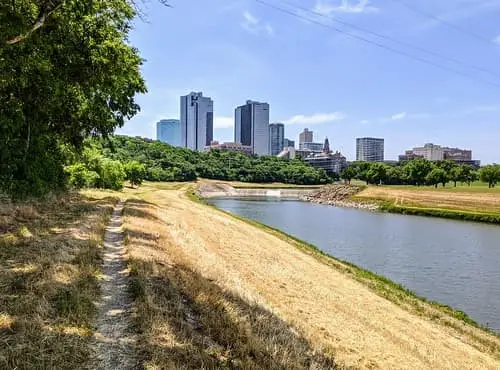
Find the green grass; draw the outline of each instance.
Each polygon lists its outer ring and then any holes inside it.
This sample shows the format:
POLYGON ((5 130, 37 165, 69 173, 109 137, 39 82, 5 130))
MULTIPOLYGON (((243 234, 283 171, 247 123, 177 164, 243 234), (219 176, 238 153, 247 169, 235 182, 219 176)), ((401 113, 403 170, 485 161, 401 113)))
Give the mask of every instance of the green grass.
MULTIPOLYGON (((444 324, 452 327, 461 332, 465 332, 462 327, 452 320, 446 320, 446 316, 453 318, 484 331, 497 337, 500 337, 500 333, 496 333, 487 327, 480 325, 462 311, 454 309, 447 305, 434 301, 430 301, 424 297, 419 296, 415 293, 402 285, 391 280, 383 276, 364 269, 349 262, 338 259, 324 252, 314 245, 286 233, 278 229, 264 224, 220 209, 208 203, 197 195, 195 187, 190 187, 186 192, 186 196, 191 200, 200 204, 212 207, 229 216, 247 223, 272 234, 314 257, 326 264, 352 277, 366 286, 379 295, 400 306, 407 308, 412 312, 425 317, 442 322, 444 324)), ((478 336, 476 339, 482 341, 478 336)))
POLYGON ((456 188, 452 182, 446 184, 446 187, 442 187, 440 184, 437 188, 433 186, 425 186, 403 185, 386 185, 380 186, 392 189, 416 190, 425 190, 443 192, 459 192, 482 193, 500 193, 500 187, 489 188, 487 183, 477 181, 477 182, 472 183, 470 187, 466 184, 457 183, 456 188))
POLYGON ((436 217, 468 221, 488 223, 496 224, 500 224, 500 214, 496 213, 476 212, 461 210, 455 210, 418 206, 406 206, 396 205, 391 202, 387 202, 379 201, 379 210, 386 212, 399 214, 412 215, 436 217))

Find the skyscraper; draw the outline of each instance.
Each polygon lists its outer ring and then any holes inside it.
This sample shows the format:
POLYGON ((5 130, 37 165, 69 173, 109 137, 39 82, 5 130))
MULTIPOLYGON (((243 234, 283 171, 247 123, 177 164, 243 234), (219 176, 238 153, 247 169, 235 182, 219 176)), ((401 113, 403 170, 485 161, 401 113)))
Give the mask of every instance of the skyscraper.
POLYGON ((384 162, 384 139, 376 138, 368 138, 356 138, 356 161, 379 162, 384 162))
POLYGON ((314 142, 313 141, 313 131, 309 131, 308 127, 307 129, 306 127, 303 132, 299 134, 299 149, 303 149, 303 144, 307 142, 308 143, 314 142))
POLYGON ((283 151, 284 145, 284 123, 273 123, 269 125, 269 149, 271 155, 277 155, 283 151))
POLYGON ((235 111, 235 142, 247 145, 252 146, 254 154, 261 155, 269 155, 269 104, 248 100, 245 105, 237 107, 235 111))
POLYGON ((180 120, 176 119, 164 119, 157 122, 156 131, 156 136, 157 140, 167 143, 173 146, 181 146, 181 131, 180 120))
POLYGON ((296 141, 292 140, 285 138, 284 141, 284 147, 295 147, 295 142, 296 141))
POLYGON ((200 92, 192 92, 185 96, 181 96, 180 100, 181 104, 181 146, 199 151, 203 151, 205 146, 209 145, 213 138, 213 102, 211 98, 202 96, 204 95, 200 92))

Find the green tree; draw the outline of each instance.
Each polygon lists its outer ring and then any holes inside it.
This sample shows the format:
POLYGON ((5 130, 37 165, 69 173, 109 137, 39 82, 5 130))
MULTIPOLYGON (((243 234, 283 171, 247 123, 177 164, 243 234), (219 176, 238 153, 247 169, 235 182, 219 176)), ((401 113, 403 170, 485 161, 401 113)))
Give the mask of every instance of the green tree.
POLYGON ((408 179, 411 184, 419 186, 425 184, 427 175, 431 172, 433 168, 433 164, 429 161, 424 159, 420 159, 418 160, 411 161, 406 164, 405 168, 408 174, 408 179))
POLYGON ((369 183, 378 185, 386 181, 386 175, 388 167, 382 163, 372 163, 370 166, 369 170, 367 171, 366 178, 369 183))
POLYGON ((102 167, 100 175, 100 186, 106 189, 119 190, 123 189, 123 183, 125 179, 125 172, 122 164, 118 161, 107 159, 105 159, 102 164, 102 167))
POLYGON ((463 165, 462 167, 460 180, 458 181, 465 182, 469 185, 470 187, 472 182, 477 181, 479 177, 477 172, 476 172, 472 166, 467 165, 463 165))
POLYGON ((141 185, 146 175, 146 169, 144 165, 136 161, 129 161, 124 166, 125 175, 125 179, 129 181, 132 187, 141 185))
POLYGON ((371 164, 368 162, 357 162, 353 164, 353 166, 356 171, 356 178, 367 183, 369 182, 368 176, 368 172, 370 168, 371 164))
POLYGON ((407 180, 407 175, 404 167, 400 166, 396 166, 394 167, 390 167, 387 169, 386 178, 386 184, 395 185, 397 185, 406 184, 407 180))
POLYGON ((2 133, 2 144, 0 148, 0 187, 12 193, 37 195, 64 185, 65 179, 63 168, 65 161, 62 146, 81 149, 84 138, 90 135, 107 136, 140 110, 134 99, 135 93, 147 91, 139 70, 142 61, 137 51, 128 43, 128 35, 135 12, 128 0, 58 1, 20 0, 0 6, 0 129, 2 133))
POLYGON ((340 174, 340 178, 341 178, 346 182, 349 184, 350 184, 352 179, 356 176, 356 172, 354 168, 352 167, 348 167, 340 174))
POLYGON ((500 166, 495 164, 491 165, 489 165, 485 166, 480 169, 479 174, 481 181, 488 183, 489 188, 494 188, 497 183, 500 179, 500 166))
POLYGON ((100 177, 98 173, 94 171, 90 170, 82 163, 76 163, 76 164, 69 166, 65 169, 69 176, 69 184, 74 187, 79 188, 85 188, 97 187, 99 183, 100 177))
POLYGON ((450 172, 450 178, 454 183, 454 187, 456 187, 458 181, 464 181, 465 174, 464 173, 464 167, 462 166, 455 166, 457 167, 453 167, 450 172))
POLYGON ((440 168, 434 168, 427 174, 425 179, 428 185, 433 185, 437 188, 438 184, 443 184, 443 188, 448 180, 448 177, 446 172, 444 169, 440 168))

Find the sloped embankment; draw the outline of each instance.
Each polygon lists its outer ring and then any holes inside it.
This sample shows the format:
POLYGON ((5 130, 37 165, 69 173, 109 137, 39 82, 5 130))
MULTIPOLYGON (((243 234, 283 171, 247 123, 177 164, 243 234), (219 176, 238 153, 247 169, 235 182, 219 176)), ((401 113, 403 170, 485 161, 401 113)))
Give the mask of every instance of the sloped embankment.
POLYGON ((326 185, 314 193, 305 195, 303 199, 314 203, 331 205, 336 206, 372 210, 377 210, 378 206, 372 203, 358 202, 351 200, 351 197, 363 190, 361 186, 351 185, 334 184, 332 185, 326 185))

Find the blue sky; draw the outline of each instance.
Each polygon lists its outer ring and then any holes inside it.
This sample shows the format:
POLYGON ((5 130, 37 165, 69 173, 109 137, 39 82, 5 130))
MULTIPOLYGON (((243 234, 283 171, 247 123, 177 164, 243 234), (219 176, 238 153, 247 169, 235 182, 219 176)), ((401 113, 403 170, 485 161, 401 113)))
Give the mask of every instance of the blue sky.
POLYGON ((147 22, 137 21, 130 40, 146 61, 142 68, 150 92, 137 98, 142 111, 117 132, 154 138, 154 124, 161 118, 179 118, 179 96, 194 91, 201 91, 214 99, 215 130, 214 137, 221 141, 232 141, 234 108, 249 99, 269 102, 272 120, 286 122, 286 138, 296 139, 305 126, 314 131, 316 141, 323 141, 327 135, 332 149, 339 150, 352 160, 355 155, 355 138, 361 136, 385 137, 386 143, 386 159, 394 159, 406 149, 429 142, 472 149, 474 156, 486 163, 500 161, 500 0, 285 0, 262 0, 298 15, 342 30, 471 76, 467 78, 393 53, 318 25, 269 8, 254 0, 169 0, 173 8, 167 8, 152 0, 144 10, 147 14, 147 22), (458 60, 461 64, 453 63, 331 21, 331 17, 458 60), (404 6, 408 4, 447 22, 440 22, 404 6), (469 65, 484 69, 489 73, 470 68, 469 65), (461 32, 448 24, 461 28, 461 32))

